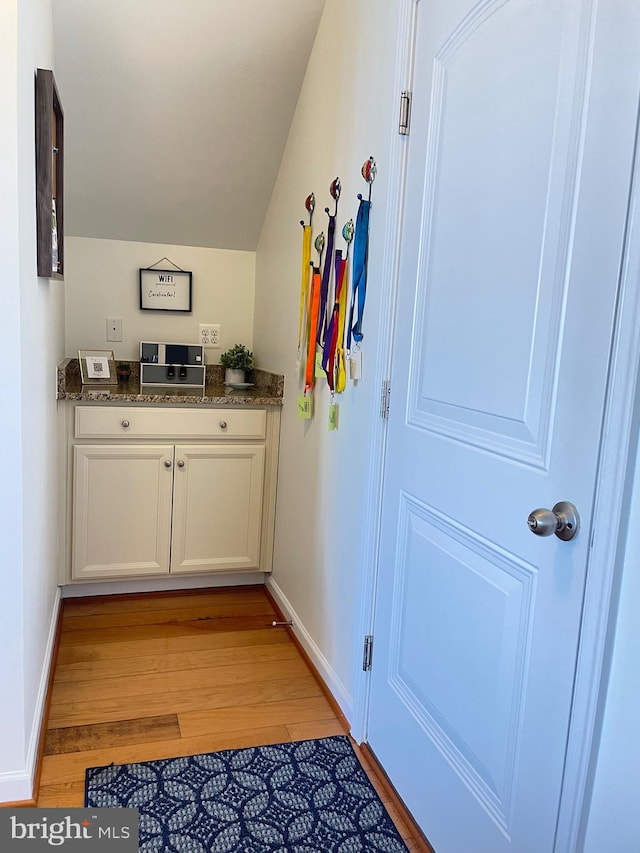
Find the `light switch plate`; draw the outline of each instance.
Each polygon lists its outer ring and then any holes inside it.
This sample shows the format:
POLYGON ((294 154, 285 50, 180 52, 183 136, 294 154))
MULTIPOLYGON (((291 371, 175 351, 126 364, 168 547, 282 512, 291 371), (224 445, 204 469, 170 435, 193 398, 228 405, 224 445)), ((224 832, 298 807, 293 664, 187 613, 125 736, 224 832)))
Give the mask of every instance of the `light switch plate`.
POLYGON ((115 318, 111 317, 106 319, 106 340, 109 342, 121 342, 123 339, 123 334, 122 330, 123 326, 123 322, 122 318, 115 318))

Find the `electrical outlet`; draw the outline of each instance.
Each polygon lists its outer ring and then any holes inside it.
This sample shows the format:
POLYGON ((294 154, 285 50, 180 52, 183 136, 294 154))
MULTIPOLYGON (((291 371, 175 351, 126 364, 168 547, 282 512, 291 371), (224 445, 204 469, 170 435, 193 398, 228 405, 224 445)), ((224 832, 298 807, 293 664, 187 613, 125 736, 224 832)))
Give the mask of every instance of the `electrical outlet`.
POLYGON ((123 339, 123 334, 122 330, 123 326, 123 322, 122 318, 110 318, 112 317, 106 319, 106 340, 110 342, 121 342, 123 339))
POLYGON ((214 348, 221 348, 221 326, 218 324, 209 324, 199 324, 199 343, 205 347, 214 348))

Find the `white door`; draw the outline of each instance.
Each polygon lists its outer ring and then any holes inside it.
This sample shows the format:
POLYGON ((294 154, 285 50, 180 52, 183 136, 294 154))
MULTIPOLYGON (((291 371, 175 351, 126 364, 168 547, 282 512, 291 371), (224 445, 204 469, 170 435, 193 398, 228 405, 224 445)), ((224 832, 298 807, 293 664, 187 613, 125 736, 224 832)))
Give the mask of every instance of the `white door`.
POLYGON ((633 153, 640 51, 630 56, 629 43, 639 43, 638 3, 574 0, 421 0, 418 6, 414 92, 385 475, 368 742, 438 853, 549 853, 553 850, 578 644, 602 418, 633 153), (534 536, 526 524, 531 509, 571 500, 581 514, 582 526, 573 541, 534 536))
POLYGON ((171 573, 221 571, 258 569, 260 565, 260 551, 265 453, 265 445, 196 445, 192 446, 178 445, 176 449, 176 463, 174 484, 173 532, 171 566, 171 573))

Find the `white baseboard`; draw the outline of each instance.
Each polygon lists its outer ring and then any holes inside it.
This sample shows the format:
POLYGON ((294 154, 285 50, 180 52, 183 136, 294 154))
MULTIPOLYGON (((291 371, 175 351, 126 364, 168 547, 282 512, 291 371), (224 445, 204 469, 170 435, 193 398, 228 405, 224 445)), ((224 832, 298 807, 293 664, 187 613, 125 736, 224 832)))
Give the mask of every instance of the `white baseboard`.
POLYGON ((26 759, 26 766, 24 770, 9 772, 0 774, 0 803, 7 802, 19 802, 31 800, 33 795, 40 734, 55 644, 57 623, 61 602, 60 587, 56 590, 42 670, 36 700, 36 706, 34 711, 26 759))
POLYGON ((39 740, 43 715, 45 711, 45 703, 55 648, 56 632, 61 604, 61 591, 58 586, 56 590, 43 666, 36 701, 36 708, 33 719, 32 728, 27 757, 27 767, 30 771, 31 778, 35 778, 36 763, 38 755, 39 740))
POLYGON ((292 621, 292 629, 346 718, 350 725, 353 718, 353 700, 344 685, 303 624, 300 618, 283 592, 273 578, 269 577, 265 584, 280 609, 287 619, 292 621))
POLYGON ((201 576, 154 578, 113 581, 102 581, 70 584, 62 587, 62 595, 65 599, 69 598, 91 596, 124 594, 145 592, 174 591, 205 588, 214 589, 225 586, 264 585, 264 573, 260 572, 243 573, 245 572, 201 576))
POLYGON ((0 804, 11 802, 22 802, 31 800, 33 794, 32 787, 33 781, 31 775, 25 770, 21 771, 0 773, 0 804))
POLYGON ((182 577, 140 578, 136 580, 96 581, 68 584, 62 588, 62 598, 82 598, 88 595, 119 595, 128 593, 147 592, 167 592, 188 589, 217 589, 222 586, 252 586, 264 584, 264 572, 230 572, 223 574, 182 577))

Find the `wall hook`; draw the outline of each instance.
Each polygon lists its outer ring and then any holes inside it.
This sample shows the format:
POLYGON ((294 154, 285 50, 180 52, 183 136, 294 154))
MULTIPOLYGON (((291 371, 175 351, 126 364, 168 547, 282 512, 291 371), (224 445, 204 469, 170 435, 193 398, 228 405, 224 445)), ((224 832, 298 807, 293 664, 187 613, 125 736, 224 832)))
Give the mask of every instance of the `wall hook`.
POLYGON ((318 253, 319 257, 318 266, 322 266, 322 259, 325 243, 325 239, 324 232, 320 232, 316 238, 314 242, 314 247, 318 253))
MULTIPOLYGON (((371 201, 371 197, 372 185, 375 180, 377 173, 377 165, 373 156, 371 156, 362 164, 361 173, 364 179, 369 184, 369 189, 368 200, 371 201)), ((362 200, 362 196, 358 195, 359 200, 362 200)))
POLYGON ((342 230, 342 234, 343 238, 347 244, 346 259, 350 258, 349 257, 350 245, 353 239, 354 235, 354 224, 353 219, 349 219, 344 225, 342 230))
POLYGON ((309 226, 311 226, 312 222, 313 213, 315 208, 315 196, 313 192, 306 197, 305 202, 305 207, 309 215, 309 226))
POLYGON ((340 178, 336 177, 330 186, 330 196, 335 200, 335 205, 334 216, 337 216, 338 207, 338 203, 340 198, 341 192, 341 185, 340 178))

